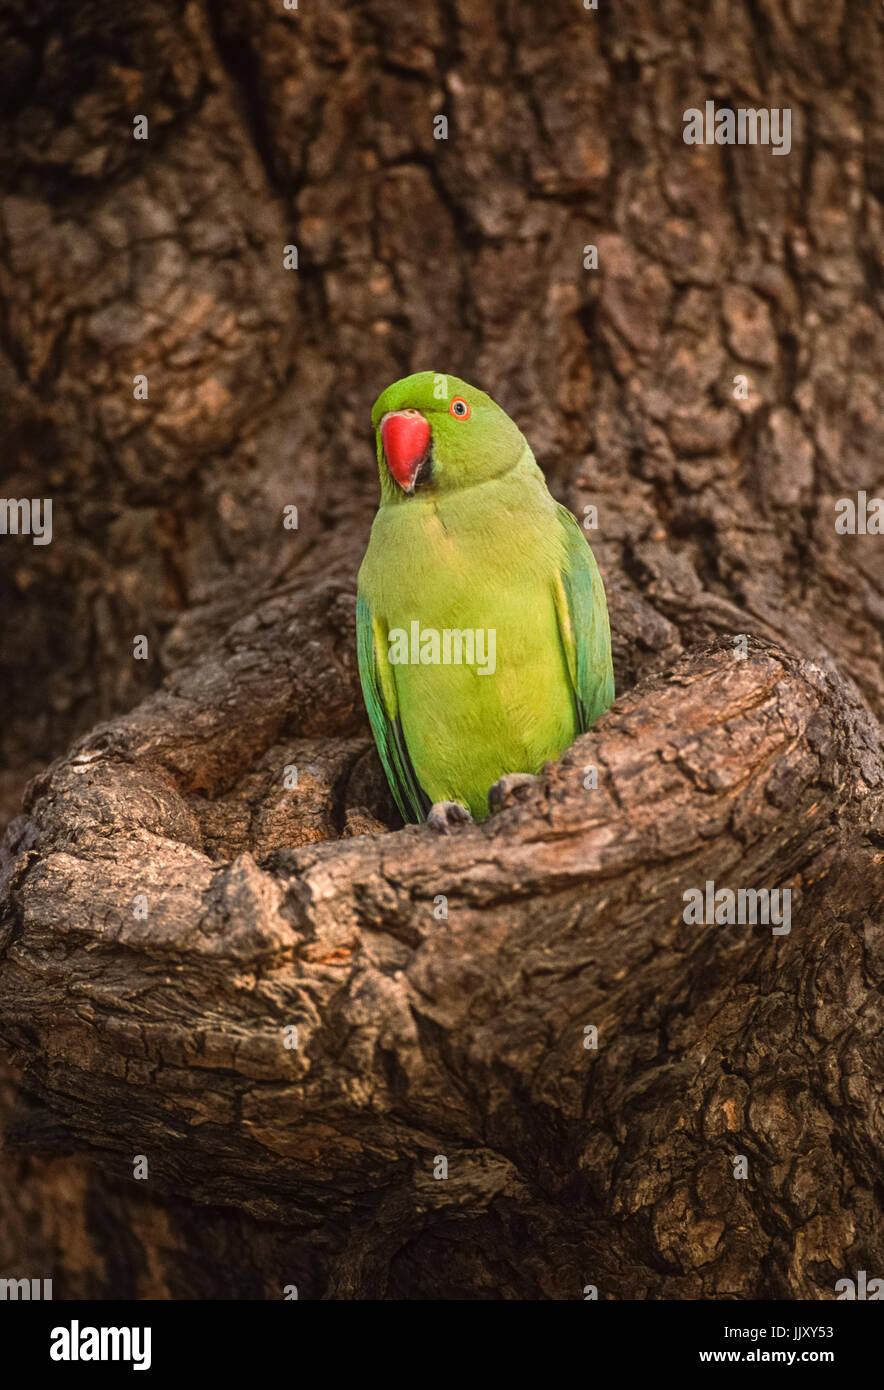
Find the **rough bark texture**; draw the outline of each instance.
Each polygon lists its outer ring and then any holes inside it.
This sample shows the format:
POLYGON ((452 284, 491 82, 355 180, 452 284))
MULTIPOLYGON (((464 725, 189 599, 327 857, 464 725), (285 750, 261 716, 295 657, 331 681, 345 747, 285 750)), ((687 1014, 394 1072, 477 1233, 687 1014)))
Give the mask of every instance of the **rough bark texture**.
POLYGON ((590 1282, 603 1297, 832 1297, 835 1279, 884 1265, 881 1168, 884 795, 879 724, 884 704, 884 537, 835 533, 836 498, 883 492, 882 10, 845 4, 578 4, 304 5, 297 13, 261 2, 36 4, 7 3, 1 21, 0 381, 7 496, 54 497, 53 544, 3 536, 5 803, 13 815, 26 777, 75 744, 31 784, 2 848, 0 1027, 11 1065, 0 1195, 0 1276, 56 1276, 56 1296, 276 1297, 292 1282, 304 1297, 579 1297, 590 1282), (397 824, 369 739, 354 672, 353 583, 377 495, 367 412, 395 376, 429 366, 486 387, 523 427, 561 500, 600 511, 592 541, 608 586, 620 700, 530 791, 489 823, 443 839, 397 824), (793 108, 792 150, 684 146, 681 112, 706 101, 793 108), (792 889, 792 931, 685 924, 682 893, 710 879, 720 886, 792 889), (148 634, 152 659, 132 661, 133 637, 148 634), (131 139, 137 113, 150 116, 150 140, 131 139), (148 374, 149 401, 132 400, 135 374, 148 374), (298 245, 299 271, 282 270, 284 245, 298 245), (433 140, 434 114, 448 114, 449 140, 433 140), (131 1180, 135 1155, 148 1156, 148 1182, 131 1180), (287 503, 299 507, 299 531, 281 527, 287 503), (583 269, 585 244, 598 245, 599 270, 583 269), (734 1154, 749 1158, 748 1180, 733 1179, 734 1154))

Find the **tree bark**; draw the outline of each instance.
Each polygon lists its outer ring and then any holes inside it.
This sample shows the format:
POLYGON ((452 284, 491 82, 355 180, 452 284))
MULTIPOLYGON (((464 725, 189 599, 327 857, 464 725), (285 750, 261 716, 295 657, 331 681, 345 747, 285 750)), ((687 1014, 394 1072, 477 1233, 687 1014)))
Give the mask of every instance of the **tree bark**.
POLYGON ((882 1112, 884 538, 834 530, 839 497, 882 494, 882 14, 850 6, 616 6, 465 3, 289 12, 260 3, 7 5, 3 41, 0 369, 10 496, 55 498, 53 544, 3 537, 5 803, 14 814, 0 853, 0 1031, 9 1059, 0 1190, 0 1277, 55 1276, 56 1296, 278 1297, 293 1283, 303 1297, 580 1298, 587 1283, 609 1298, 832 1298, 836 1278, 882 1269, 882 1112), (369 737, 355 670, 354 578, 377 496, 368 410, 389 380, 431 366, 487 388, 524 429, 558 497, 599 524, 588 533, 608 586, 619 700, 594 729, 490 822, 441 838, 398 822, 369 737), (706 101, 792 108, 792 151, 683 145, 682 110, 706 101), (685 922, 686 890, 789 889, 792 930, 685 922), (132 140, 136 114, 149 115, 150 140, 132 140), (148 636, 150 660, 131 659, 136 635, 148 636), (138 373, 149 377, 149 401, 132 399, 138 373), (448 141, 432 138, 438 112, 449 116, 448 141))
POLYGON ((87 1155, 120 1186, 143 1154, 151 1193, 228 1209, 252 1218, 253 1241, 272 1224, 270 1267, 284 1285, 280 1229, 298 1233, 302 1296, 577 1297, 588 1282, 614 1297, 824 1296, 842 1269, 880 1261, 881 979, 884 961, 880 898, 884 787, 876 727, 855 689, 835 673, 754 639, 744 660, 727 641, 693 653, 625 695, 565 756, 490 822, 441 838, 424 826, 393 831, 368 740, 357 735, 351 601, 329 588, 311 606, 275 599, 233 630, 216 655, 132 713, 88 736, 34 784, 7 841, 7 921, 0 979, 0 1016, 28 1100, 12 1127, 18 1143, 87 1155), (686 924, 684 891, 715 884, 791 890, 791 928, 686 924), (732 1175, 735 1154, 748 1158, 746 1187, 732 1175), (281 787, 285 766, 299 768, 296 790, 281 787), (598 1049, 583 1046, 588 1025, 598 1029, 598 1049))

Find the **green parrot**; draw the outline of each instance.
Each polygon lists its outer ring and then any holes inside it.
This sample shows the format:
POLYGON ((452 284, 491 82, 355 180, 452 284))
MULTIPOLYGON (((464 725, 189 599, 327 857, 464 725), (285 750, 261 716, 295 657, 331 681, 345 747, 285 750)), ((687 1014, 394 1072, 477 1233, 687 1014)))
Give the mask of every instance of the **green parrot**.
POLYGON ((609 621, 603 584, 592 552, 574 516, 551 497, 534 455, 518 427, 488 395, 453 376, 421 371, 389 385, 372 408, 382 496, 358 579, 357 622, 359 671, 371 727, 393 796, 405 821, 425 820, 443 832, 459 822, 485 819, 513 785, 532 780, 546 760, 554 760, 614 702, 609 621))

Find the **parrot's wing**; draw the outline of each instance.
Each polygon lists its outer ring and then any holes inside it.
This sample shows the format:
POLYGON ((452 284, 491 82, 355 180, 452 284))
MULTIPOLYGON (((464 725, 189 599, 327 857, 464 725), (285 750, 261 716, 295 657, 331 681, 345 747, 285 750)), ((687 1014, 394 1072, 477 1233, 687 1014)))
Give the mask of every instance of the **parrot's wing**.
POLYGON ((431 808, 430 800, 419 783, 406 744, 399 714, 397 693, 392 669, 389 662, 384 625, 373 615, 364 597, 360 594, 357 599, 357 647, 361 683, 370 723, 382 764, 397 805, 405 821, 422 821, 431 808))
POLYGON ((613 702, 615 694, 611 658, 610 630, 604 588, 594 556, 574 516, 560 504, 557 509, 559 524, 565 534, 565 559, 556 581, 556 607, 559 629, 574 693, 581 731, 585 731, 613 702))

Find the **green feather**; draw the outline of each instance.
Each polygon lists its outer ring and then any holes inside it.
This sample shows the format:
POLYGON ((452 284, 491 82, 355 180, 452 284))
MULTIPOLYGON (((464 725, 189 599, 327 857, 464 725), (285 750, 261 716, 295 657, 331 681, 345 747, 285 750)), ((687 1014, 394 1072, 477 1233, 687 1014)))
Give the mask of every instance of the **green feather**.
POLYGON ((357 645, 361 684, 371 727, 383 768, 398 808, 404 820, 422 820, 429 810, 431 803, 419 784, 406 746, 398 711, 398 703, 392 669, 387 658, 386 637, 382 624, 373 617, 365 599, 360 595, 357 599, 357 645))
POLYGON ((557 582, 556 601, 559 630, 566 656, 578 713, 580 729, 584 733, 614 701, 614 685, 610 649, 610 632, 604 589, 595 558, 574 516, 563 505, 557 507, 558 519, 565 535, 565 562, 557 582))

